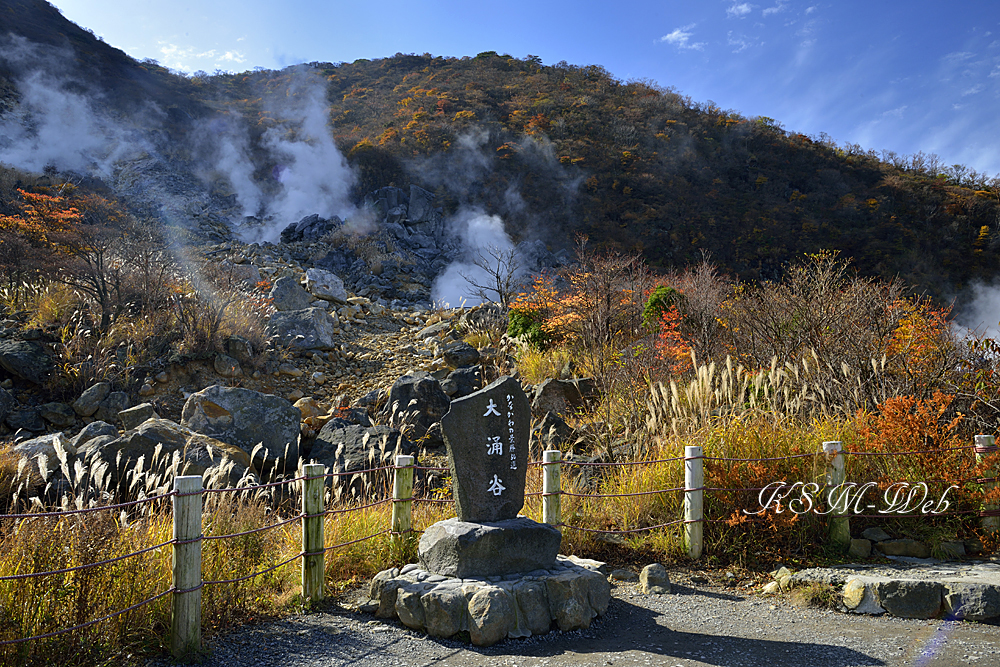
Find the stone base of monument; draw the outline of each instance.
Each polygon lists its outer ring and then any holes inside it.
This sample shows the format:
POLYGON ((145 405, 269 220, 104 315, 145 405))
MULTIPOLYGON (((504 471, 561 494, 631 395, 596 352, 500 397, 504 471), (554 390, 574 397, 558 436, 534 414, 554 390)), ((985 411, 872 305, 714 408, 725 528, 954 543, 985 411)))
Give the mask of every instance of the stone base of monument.
POLYGON ((453 518, 438 522, 427 528, 421 537, 418 548, 418 557, 421 568, 432 574, 458 578, 503 575, 552 568, 555 564, 562 537, 560 531, 553 526, 520 516, 516 518, 491 522, 468 522, 453 518))
POLYGON ((436 637, 449 638, 465 630, 474 645, 488 646, 508 637, 519 638, 546 633, 555 627, 564 632, 589 627, 592 619, 605 613, 611 597, 610 585, 605 575, 585 565, 581 565, 566 557, 557 556, 551 567, 527 572, 481 577, 474 576, 454 577, 431 573, 414 564, 377 573, 371 584, 370 599, 378 606, 376 617, 397 618, 408 627, 436 637))

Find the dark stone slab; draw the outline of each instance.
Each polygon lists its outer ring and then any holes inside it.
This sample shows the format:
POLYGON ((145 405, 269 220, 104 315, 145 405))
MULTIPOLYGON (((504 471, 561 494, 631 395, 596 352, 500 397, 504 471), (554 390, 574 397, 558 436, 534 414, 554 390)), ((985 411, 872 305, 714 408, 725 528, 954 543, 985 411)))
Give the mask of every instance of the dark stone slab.
POLYGON ((517 380, 504 376, 477 392, 451 402, 450 409, 441 421, 452 477, 457 519, 470 522, 491 522, 516 518, 523 506, 531 416, 529 402, 517 380))
POLYGON ((435 523, 424 532, 418 545, 418 557, 422 568, 431 573, 451 577, 499 576, 552 568, 555 564, 562 536, 558 529, 553 526, 536 522, 524 517, 502 521, 485 523, 463 522, 456 518, 435 523))
POLYGON ((43 345, 37 342, 13 340, 1 340, 0 345, 0 366, 9 373, 22 378, 35 384, 42 385, 47 381, 53 368, 53 362, 47 354, 43 345))

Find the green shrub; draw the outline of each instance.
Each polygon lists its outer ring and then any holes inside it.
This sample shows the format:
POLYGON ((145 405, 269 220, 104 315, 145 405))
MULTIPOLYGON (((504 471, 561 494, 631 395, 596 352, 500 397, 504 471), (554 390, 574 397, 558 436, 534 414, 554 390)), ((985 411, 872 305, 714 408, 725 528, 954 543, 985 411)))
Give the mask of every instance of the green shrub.
POLYGON ((509 316, 508 335, 523 340, 537 350, 544 350, 551 342, 551 336, 543 330, 541 314, 536 310, 522 308, 510 309, 509 316))
POLYGON ((681 293, 675 289, 671 287, 660 285, 651 293, 645 304, 642 317, 644 325, 649 329, 658 329, 663 314, 678 303, 683 297, 681 293))

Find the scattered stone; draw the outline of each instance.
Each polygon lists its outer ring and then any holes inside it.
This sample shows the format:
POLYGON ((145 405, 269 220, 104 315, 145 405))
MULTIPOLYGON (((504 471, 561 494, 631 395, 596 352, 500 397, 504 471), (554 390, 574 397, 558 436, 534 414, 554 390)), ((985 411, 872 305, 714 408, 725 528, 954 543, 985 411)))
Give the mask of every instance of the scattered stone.
POLYGON ((0 422, 4 422, 10 413, 18 404, 17 400, 4 388, 0 388, 0 422))
POLYGON ((0 367, 13 375, 38 385, 42 385, 48 380, 53 368, 53 362, 46 352, 45 347, 37 342, 23 340, 3 339, 0 343, 0 367))
POLYGON ((242 376, 242 369, 238 360, 227 355, 221 354, 216 354, 214 362, 214 369, 220 376, 228 378, 233 378, 242 376))
POLYGON ((865 559, 871 556, 872 542, 867 539, 852 539, 849 547, 848 556, 851 558, 865 559))
POLYGON ((119 420, 119 413, 129 407, 130 403, 128 395, 124 392, 116 391, 118 392, 110 392, 104 400, 100 402, 98 408, 93 414, 93 419, 113 423, 119 420))
POLYGON ((227 355, 235 359, 241 364, 251 364, 253 360, 253 351, 250 342, 246 339, 239 336, 233 335, 227 338, 225 345, 227 355))
POLYGON ((610 576, 612 580, 626 582, 637 582, 639 579, 639 575, 631 571, 623 569, 617 569, 612 571, 610 576))
POLYGON ((118 416, 126 430, 131 430, 137 427, 148 419, 160 419, 160 417, 156 412, 154 406, 150 403, 143 403, 128 409, 120 411, 118 416))
POLYGON ((671 592, 671 584, 667 573, 664 567, 658 563, 654 563, 644 567, 640 573, 639 577, 640 589, 644 594, 667 594, 671 592))
POLYGON ((765 585, 762 589, 762 593, 767 594, 775 594, 781 591, 780 586, 777 581, 772 581, 765 585))
POLYGON ((583 406, 583 399, 577 386, 571 381, 549 378, 536 387, 535 394, 531 404, 531 413, 536 417, 541 417, 550 411, 560 415, 569 415, 575 410, 583 406))
POLYGON ((38 409, 40 417, 57 427, 67 427, 73 425, 76 420, 76 415, 73 409, 69 405, 59 402, 43 403, 38 409))
POLYGON ((295 311, 309 308, 314 298, 299 284, 297 279, 290 276, 286 276, 276 279, 268 296, 272 301, 274 308, 278 311, 295 311))
POLYGON ((96 412, 100 404, 109 394, 111 390, 111 385, 107 382, 100 382, 93 385, 83 392, 79 398, 72 405, 74 411, 79 415, 85 417, 90 417, 96 412))
POLYGON ((943 598, 943 602, 948 618, 960 619, 974 621, 982 621, 1000 616, 1000 586, 976 583, 949 583, 946 588, 943 598))
POLYGON ((167 383, 169 380, 169 375, 165 372, 160 372, 155 376, 155 380, 159 383, 167 383))
POLYGON ((891 539, 891 536, 881 528, 877 527, 869 527, 862 532, 862 537, 873 542, 879 542, 891 539))
POLYGON ((305 398, 301 398, 294 403, 294 406, 300 410, 302 420, 304 421, 322 416, 324 412, 314 397, 306 397, 305 398))
POLYGON ((286 395, 286 399, 291 402, 297 401, 304 397, 304 392, 300 389, 294 389, 286 395))
POLYGON ((419 340, 424 340, 437 337, 450 331, 452 327, 450 321, 442 321, 426 327, 417 332, 416 337, 419 340))
POLYGON ((576 565, 595 571, 607 576, 609 572, 608 566, 606 562, 600 561, 593 559, 582 558, 574 555, 570 555, 565 558, 576 565))
POLYGON ((419 371, 399 377, 390 388, 388 403, 390 412, 388 424, 403 431, 412 440, 418 440, 425 436, 431 425, 442 420, 452 403, 437 380, 425 371, 419 371))
POLYGON ((155 394, 155 390, 153 386, 147 381, 140 388, 138 394, 142 397, 146 397, 151 396, 155 394))
POLYGON ((442 389, 452 400, 464 397, 482 388, 482 382, 481 369, 477 366, 457 369, 447 375, 445 379, 441 381, 441 385, 442 389))
POLYGON ((278 373, 281 375, 287 375, 293 377, 301 377, 304 373, 293 365, 288 363, 281 363, 278 368, 278 373))
POLYGON ((444 346, 441 351, 444 361, 449 368, 456 369, 472 366, 476 364, 480 361, 480 355, 477 349, 464 341, 457 341, 444 346))
POLYGON ((72 439, 70 443, 75 450, 80 450, 86 444, 93 439, 100 436, 105 436, 118 437, 118 431, 116 427, 106 422, 100 421, 94 421, 87 425, 72 439))
POLYGON ((919 541, 907 538, 900 538, 898 539, 888 539, 880 541, 875 545, 878 550, 885 555, 890 556, 898 556, 920 558, 929 558, 931 555, 931 550, 927 545, 919 541))
POLYGON ((961 541, 948 541, 944 542, 941 542, 938 548, 938 552, 941 557, 945 559, 962 559, 966 557, 967 553, 965 547, 965 543, 961 541))
POLYGON ((311 268, 306 271, 306 288, 314 297, 336 303, 347 303, 348 295, 343 282, 337 275, 331 272, 316 268, 311 268))
POLYGON ((322 385, 326 382, 327 378, 326 374, 318 371, 311 374, 311 380, 317 384, 322 385))
POLYGON ((290 402, 283 398, 246 389, 213 385, 188 397, 182 411, 182 424, 194 431, 236 446, 255 457, 253 462, 259 469, 264 463, 259 457, 263 454, 271 461, 271 465, 294 466, 299 457, 298 442, 301 413, 290 402), (253 452, 258 445, 262 446, 263 452, 253 452))
POLYGON ((47 430, 45 424, 36 408, 23 408, 10 412, 7 416, 5 422, 12 430, 16 431, 22 429, 35 433, 47 430))
POLYGON ((333 349, 337 345, 334 322, 326 311, 321 308, 307 308, 300 310, 277 312, 271 316, 268 325, 269 331, 277 338, 279 343, 295 350, 326 350, 333 349))

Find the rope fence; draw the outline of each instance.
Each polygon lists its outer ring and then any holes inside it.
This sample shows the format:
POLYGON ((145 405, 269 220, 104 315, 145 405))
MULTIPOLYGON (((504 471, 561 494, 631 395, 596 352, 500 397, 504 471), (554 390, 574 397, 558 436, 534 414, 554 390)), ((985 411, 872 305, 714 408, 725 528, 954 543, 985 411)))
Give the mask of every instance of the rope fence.
MULTIPOLYGON (((414 497, 414 472, 451 472, 449 467, 417 466, 413 456, 397 456, 394 464, 353 471, 327 472, 323 465, 303 465, 302 474, 290 479, 253 486, 224 489, 203 489, 201 476, 177 477, 172 492, 128 502, 65 511, 0 515, 0 519, 27 521, 118 510, 171 499, 173 506, 173 538, 134 552, 99 561, 53 570, 0 576, 0 583, 69 574, 118 562, 167 547, 173 547, 173 580, 169 588, 129 607, 75 626, 33 636, 0 641, 0 648, 84 629, 172 595, 171 652, 179 659, 196 653, 201 648, 201 593, 205 586, 230 585, 261 577, 301 559, 303 598, 321 600, 325 593, 325 553, 385 536, 397 543, 422 533, 411 524, 413 503, 454 504, 454 498, 414 497), (297 523, 302 524, 302 542, 300 551, 267 568, 234 578, 203 580, 201 548, 205 542, 244 537, 297 523), (291 516, 240 532, 212 535, 203 534, 203 502, 207 494, 251 492, 291 484, 301 485, 302 509, 291 516), (384 473, 393 472, 392 496, 351 507, 326 507, 327 479, 384 473), (365 536, 331 545, 324 544, 324 518, 377 508, 392 505, 391 526, 365 536)), ((845 482, 845 456, 906 456, 948 453, 974 449, 978 462, 997 451, 993 436, 976 436, 975 445, 903 452, 845 452, 839 442, 826 442, 820 452, 775 457, 743 458, 704 456, 701 447, 686 447, 683 456, 648 461, 604 462, 563 460, 560 451, 544 451, 543 460, 528 463, 542 469, 542 490, 524 494, 526 498, 542 498, 542 521, 563 529, 593 534, 633 535, 677 526, 682 528, 686 553, 692 558, 700 557, 703 547, 703 524, 728 521, 704 516, 704 493, 764 492, 772 487, 713 487, 704 483, 704 461, 735 464, 824 457, 826 484, 815 486, 824 490, 858 487, 845 482), (683 494, 683 517, 654 525, 618 529, 588 527, 562 521, 561 497, 592 501, 651 496, 679 492, 683 494), (684 462, 684 486, 619 493, 581 493, 561 488, 561 466, 608 468, 684 462)), ((831 539, 838 542, 849 536, 849 518, 884 518, 888 516, 921 516, 917 514, 848 514, 849 503, 829 500, 826 513, 831 539)), ((1000 524, 1000 506, 985 501, 979 509, 933 512, 934 516, 978 515, 985 529, 995 532, 1000 524)), ((986 476, 964 479, 962 485, 977 484, 984 493, 996 487, 997 477, 988 470, 986 476)), ((947 483, 942 479, 930 479, 926 483, 947 483)))

